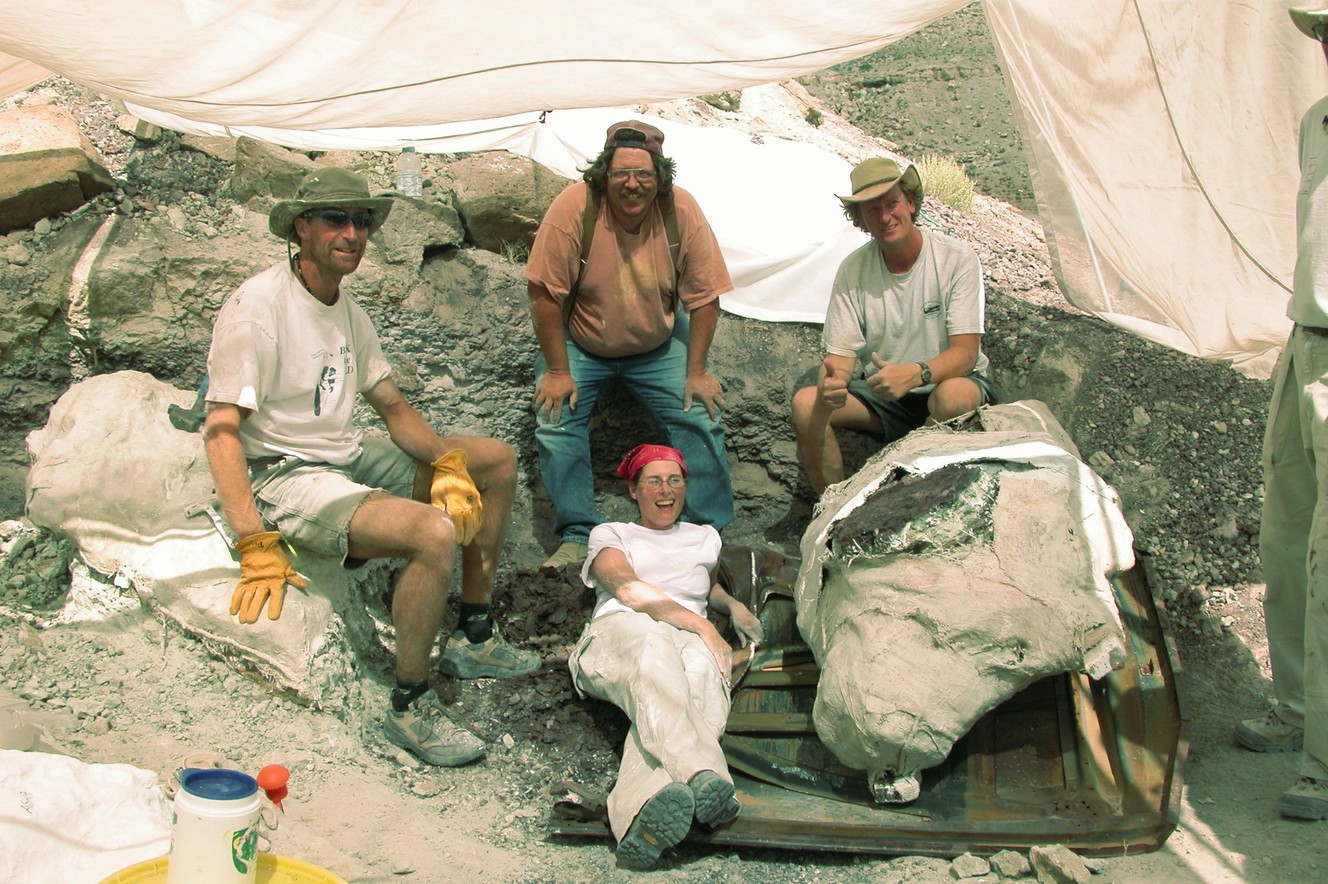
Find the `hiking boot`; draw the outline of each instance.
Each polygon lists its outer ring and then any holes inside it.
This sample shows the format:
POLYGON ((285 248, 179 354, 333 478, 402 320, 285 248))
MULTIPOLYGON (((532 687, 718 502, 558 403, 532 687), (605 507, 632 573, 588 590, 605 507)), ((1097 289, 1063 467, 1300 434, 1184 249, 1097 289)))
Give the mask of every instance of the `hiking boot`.
POLYGON ((1299 751, 1302 747, 1304 738, 1304 731, 1302 727, 1288 724, 1272 709, 1263 717, 1244 720, 1238 723, 1234 730, 1235 741, 1242 746, 1253 751, 1268 753, 1279 753, 1299 751))
POLYGON ((383 724, 384 734, 390 742, 411 752, 428 763, 441 766, 458 766, 473 761, 485 753, 484 743, 471 732, 451 720, 436 693, 431 688, 411 703, 406 711, 398 713, 389 705, 383 724))
POLYGON ((1279 812, 1285 817, 1310 820, 1321 820, 1328 819, 1328 779, 1318 779, 1302 775, 1293 787, 1282 795, 1278 805, 1279 812))
POLYGON ((454 631, 444 650, 440 664, 441 671, 448 676, 459 679, 492 678, 511 678, 537 671, 543 663, 538 652, 514 648, 504 639, 495 627, 489 639, 480 643, 470 643, 463 630, 454 631))
POLYGON ((730 822, 738 816, 742 807, 734 795, 734 786, 711 770, 703 770, 692 777, 689 783, 694 802, 694 816, 699 823, 712 829, 730 822))
POLYGON ((574 564, 578 566, 584 561, 588 551, 588 546, 587 542, 569 541, 563 541, 551 556, 540 566, 541 570, 560 570, 565 566, 574 564))
POLYGON ((680 842, 688 833, 694 813, 694 802, 691 789, 685 784, 672 782, 649 799, 643 806, 616 849, 616 856, 623 867, 638 870, 649 869, 656 863, 664 850, 680 842))

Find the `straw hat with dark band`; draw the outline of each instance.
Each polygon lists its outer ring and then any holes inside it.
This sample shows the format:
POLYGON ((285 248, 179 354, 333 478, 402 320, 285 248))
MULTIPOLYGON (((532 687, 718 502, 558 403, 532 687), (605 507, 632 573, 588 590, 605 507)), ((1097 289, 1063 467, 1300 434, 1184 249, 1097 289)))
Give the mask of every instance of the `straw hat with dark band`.
POLYGON ((897 183, 902 183, 903 188, 920 204, 923 191, 920 177, 915 167, 911 164, 901 171, 898 163, 891 159, 881 158, 871 158, 860 163, 851 171, 850 182, 852 193, 848 196, 837 196, 845 206, 871 200, 885 193, 897 183))

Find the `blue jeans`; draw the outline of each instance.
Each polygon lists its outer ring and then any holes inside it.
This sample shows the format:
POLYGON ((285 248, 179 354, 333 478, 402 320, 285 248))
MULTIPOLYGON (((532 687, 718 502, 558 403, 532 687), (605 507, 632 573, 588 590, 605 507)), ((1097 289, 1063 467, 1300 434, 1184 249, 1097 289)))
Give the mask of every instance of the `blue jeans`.
MULTIPOLYGON (((689 472, 684 520, 723 529, 732 521, 734 513, 732 487, 724 445, 723 421, 711 420, 703 401, 695 399, 689 412, 683 412, 683 392, 686 375, 687 343, 678 336, 686 333, 686 318, 678 317, 683 324, 660 348, 638 355, 604 359, 587 352, 567 338, 568 368, 580 394, 574 413, 564 404, 559 422, 555 424, 537 415, 536 440, 543 480, 556 510, 555 533, 564 541, 586 542, 590 531, 604 520, 595 504, 589 440, 590 419, 603 384, 621 378, 667 435, 671 445, 682 452, 689 472)), ((548 370, 542 353, 536 361, 536 384, 548 370)), ((636 440, 622 441, 623 454, 636 440)))

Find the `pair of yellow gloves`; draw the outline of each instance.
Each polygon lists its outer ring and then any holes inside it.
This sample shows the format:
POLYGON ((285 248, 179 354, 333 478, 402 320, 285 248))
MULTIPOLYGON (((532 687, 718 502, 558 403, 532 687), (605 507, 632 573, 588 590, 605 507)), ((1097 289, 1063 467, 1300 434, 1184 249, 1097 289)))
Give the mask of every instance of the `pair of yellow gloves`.
MULTIPOLYGON (((229 612, 243 623, 255 623, 266 603, 269 619, 276 620, 280 615, 287 583, 303 589, 307 587, 307 580, 295 571, 289 558, 281 547, 281 535, 274 530, 247 535, 235 544, 241 556, 241 579, 233 594, 229 612)), ((453 449, 433 463, 434 473, 431 488, 431 504, 449 514, 454 522, 460 545, 469 545, 482 526, 483 512, 481 496, 467 470, 465 451, 453 449)))

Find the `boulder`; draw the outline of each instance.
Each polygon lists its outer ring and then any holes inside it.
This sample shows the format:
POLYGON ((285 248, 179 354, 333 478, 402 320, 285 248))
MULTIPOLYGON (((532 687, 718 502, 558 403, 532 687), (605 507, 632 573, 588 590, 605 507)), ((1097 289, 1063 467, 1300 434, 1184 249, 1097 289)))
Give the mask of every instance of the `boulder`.
POLYGON ((29 435, 28 518, 35 524, 72 538, 84 563, 132 589, 140 600, 206 643, 218 655, 320 706, 340 706, 353 695, 357 661, 351 646, 365 648, 374 641, 376 627, 363 599, 384 597, 388 572, 380 562, 350 572, 334 559, 300 550, 296 568, 310 580, 307 592, 289 588, 280 618, 244 626, 228 613, 232 591, 240 576, 237 558, 202 507, 213 502, 212 484, 200 434, 178 431, 167 418, 170 404, 188 407, 196 394, 171 387, 143 373, 127 371, 93 377, 70 388, 52 408, 48 425, 29 435))
POLYGON ((267 198, 269 205, 278 200, 292 197, 304 176, 320 166, 304 155, 279 146, 247 137, 241 137, 236 140, 234 152, 235 167, 228 185, 229 195, 238 202, 245 203, 256 198, 267 198))
POLYGON ((267 231, 266 215, 239 209, 209 218, 173 211, 111 219, 111 229, 92 263, 87 281, 86 314, 89 340, 95 345, 98 359, 112 366, 145 371, 164 379, 196 385, 204 363, 217 310, 232 291, 247 278, 285 257, 285 246, 267 231))
POLYGON ((464 222, 469 241, 480 248, 500 253, 513 250, 528 253, 541 220, 555 197, 570 183, 568 179, 530 159, 505 152, 488 152, 466 156, 448 165, 447 172, 455 197, 456 208, 464 222))
POLYGON ((376 243, 382 250, 383 260, 389 264, 405 265, 409 270, 420 270, 427 255, 455 250, 465 244, 465 231, 458 213, 447 203, 397 196, 386 222, 375 236, 376 243))
POLYGON ((981 410, 979 419, 1002 429, 960 433, 946 427, 917 430, 883 450, 850 479, 829 489, 802 540, 802 560, 795 589, 798 627, 821 668, 813 716, 818 736, 845 765, 864 771, 876 800, 903 803, 919 796, 919 772, 940 763, 980 717, 1041 678, 1061 672, 1082 672, 1099 679, 1124 662, 1126 641, 1109 578, 1133 566, 1132 536, 1113 490, 1061 444, 1065 433, 1042 407, 1018 402, 981 410))
POLYGON ((59 107, 44 105, 0 113, 0 234, 30 226, 40 219, 73 210, 98 194, 112 190, 114 183, 103 159, 70 115, 59 107))

